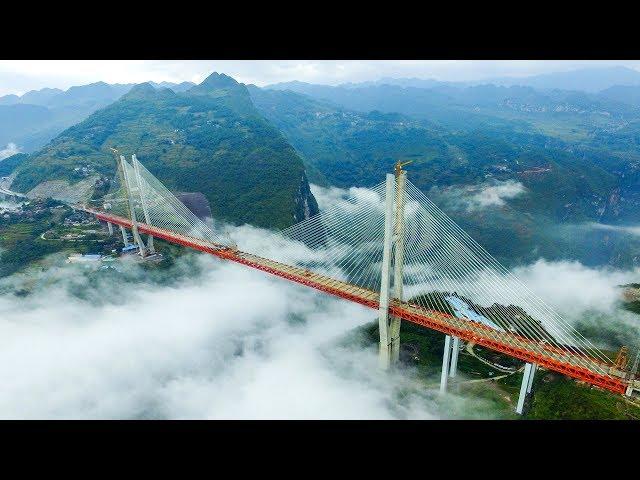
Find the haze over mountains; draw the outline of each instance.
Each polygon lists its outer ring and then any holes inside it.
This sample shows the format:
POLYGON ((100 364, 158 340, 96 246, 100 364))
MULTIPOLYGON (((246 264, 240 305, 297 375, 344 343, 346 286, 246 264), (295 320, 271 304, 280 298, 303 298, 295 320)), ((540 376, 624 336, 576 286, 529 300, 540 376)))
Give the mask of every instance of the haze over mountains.
MULTIPOLYGON (((306 176, 319 185, 343 187, 376 185, 397 160, 413 160, 410 171, 412 181, 430 195, 481 242, 504 261, 516 264, 540 258, 574 258, 588 264, 637 265, 640 261, 640 239, 628 227, 637 225, 640 201, 640 73, 622 67, 553 74, 518 79, 520 85, 508 86, 513 79, 497 79, 495 83, 473 85, 418 79, 395 79, 331 86, 291 82, 262 88, 240 85, 228 76, 213 74, 200 85, 118 85, 96 84, 61 92, 51 89, 25 94, 20 101, 0 108, 46 108, 60 113, 65 106, 87 119, 67 130, 30 156, 10 157, 11 170, 17 174, 13 187, 22 191, 50 191, 52 181, 93 188, 92 180, 114 174, 108 146, 122 146, 134 153, 171 189, 204 192, 216 218, 265 226, 283 226, 315 210, 315 201, 308 190, 306 176), (615 226, 611 229, 590 228, 593 223, 615 226), (579 85, 584 91, 560 89, 579 85), (76 168, 86 168, 89 174, 78 174, 76 168)), ((23 127, 40 132, 40 143, 53 130, 45 120, 23 121, 23 127)), ((6 134, 5 142, 14 142, 25 151, 29 149, 6 134)), ((35 151, 34 133, 27 133, 35 151)))
MULTIPOLYGON (((433 121, 444 105, 445 110, 457 103, 465 103, 482 108, 497 102, 507 102, 512 109, 547 111, 553 108, 596 112, 608 109, 623 114, 640 107, 640 72, 626 67, 586 69, 525 77, 505 77, 466 82, 451 82, 414 78, 383 78, 379 80, 345 84, 334 87, 294 81, 264 87, 270 89, 289 90, 332 101, 351 109, 366 112, 376 110, 422 116, 428 114, 433 121), (532 88, 494 88, 499 86, 526 87, 532 88)), ((0 97, 0 145, 15 144, 20 151, 31 152, 42 146, 66 128, 82 120, 95 111, 115 101, 132 88, 135 84, 111 84, 97 82, 92 84, 72 87, 65 91, 53 87, 30 91, 20 96, 11 94, 0 97)), ((156 88, 169 88, 178 93, 191 88, 193 83, 148 82, 156 88)))
MULTIPOLYGON (((464 87, 478 85, 515 86, 527 86, 543 90, 551 90, 555 89, 581 91, 593 93, 615 86, 640 86, 640 73, 636 70, 622 66, 601 68, 586 68, 563 72, 556 72, 536 75, 516 77, 492 77, 469 81, 452 81, 438 80, 431 78, 402 78, 384 77, 377 80, 345 83, 337 86, 348 88, 354 88, 383 85, 395 85, 404 87, 423 88, 432 88, 441 86, 464 87)), ((298 86, 305 85, 305 82, 293 81, 291 82, 284 82, 266 86, 265 88, 290 89, 294 90, 298 86)))

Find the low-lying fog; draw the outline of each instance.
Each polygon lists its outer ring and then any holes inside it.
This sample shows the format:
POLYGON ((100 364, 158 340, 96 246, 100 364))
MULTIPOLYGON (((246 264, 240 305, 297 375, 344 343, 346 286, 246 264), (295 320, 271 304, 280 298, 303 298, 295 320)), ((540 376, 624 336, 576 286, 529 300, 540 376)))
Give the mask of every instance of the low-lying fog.
POLYGON ((111 273, 95 283, 86 281, 92 274, 81 267, 67 266, 51 271, 46 281, 36 285, 34 293, 24 298, 6 292, 0 299, 0 418, 432 418, 435 414, 430 392, 411 393, 400 403, 393 399, 399 388, 410 387, 401 375, 391 375, 391 381, 376 368, 376 352, 338 345, 348 331, 375 318, 374 313, 356 305, 333 299, 275 278, 202 255, 182 260, 166 274, 181 277, 177 284, 158 286, 134 265, 126 265, 117 286, 111 273), (76 295, 84 283, 83 299, 76 295))
MULTIPOLYGON (((120 271, 96 270, 61 263, 44 271, 35 270, 0 280, 0 418, 383 418, 495 417, 495 413, 479 399, 450 395, 442 402, 434 389, 425 388, 411 369, 385 374, 378 369, 376 347, 367 348, 345 340, 354 328, 376 320, 376 312, 238 265, 228 264, 207 255, 189 254, 178 260, 171 268, 146 270, 130 260, 119 264, 120 271)), ((640 317, 618 309, 619 284, 638 281, 640 271, 620 271, 587 268, 577 263, 540 261, 515 271, 528 285, 575 324, 595 327, 603 338, 592 338, 601 344, 617 334, 634 349, 640 345, 640 317)), ((243 226, 234 232, 239 245, 248 245, 264 234, 258 229, 243 226)))

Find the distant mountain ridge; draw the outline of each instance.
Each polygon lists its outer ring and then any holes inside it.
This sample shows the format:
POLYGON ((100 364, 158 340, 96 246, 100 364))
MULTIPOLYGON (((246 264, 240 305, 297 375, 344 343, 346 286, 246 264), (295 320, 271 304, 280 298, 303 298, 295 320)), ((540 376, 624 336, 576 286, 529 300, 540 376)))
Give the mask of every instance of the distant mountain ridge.
MULTIPOLYGON (((374 110, 403 113, 414 116, 424 116, 425 110, 437 117, 445 107, 444 118, 450 114, 448 106, 453 103, 473 103, 472 87, 478 88, 477 92, 492 95, 504 87, 521 87, 534 88, 539 100, 531 102, 524 101, 517 95, 503 95, 501 108, 524 112, 541 111, 559 111, 579 113, 607 112, 626 115, 629 106, 640 110, 640 98, 629 102, 624 95, 615 95, 615 88, 640 86, 640 72, 624 67, 610 67, 578 70, 525 77, 512 77, 492 78, 470 82, 452 82, 418 78, 383 78, 373 81, 343 84, 335 87, 295 81, 271 85, 264 88, 294 91, 331 101, 349 109, 366 112, 374 110), (566 100, 578 96, 568 94, 569 89, 588 95, 576 104, 566 100)), ((109 84, 97 82, 92 84, 72 87, 65 91, 55 88, 46 88, 30 91, 21 96, 7 95, 0 97, 0 146, 13 142, 23 151, 30 152, 42 146, 63 130, 116 100, 132 88, 134 84, 109 84), (49 111, 30 108, 25 105, 40 106, 49 111), (15 117, 19 120, 13 122, 6 120, 15 117)), ((148 82, 156 88, 169 88, 178 94, 192 88, 194 83, 148 82)), ((479 103, 487 104, 481 97, 475 96, 479 103)))
POLYGON ((483 83, 510 86, 514 85, 529 86, 538 89, 576 90, 591 93, 596 93, 614 86, 640 86, 640 72, 624 66, 614 66, 612 67, 588 68, 579 69, 563 72, 555 72, 524 77, 503 77, 486 79, 483 83))
MULTIPOLYGON (((10 142, 17 144, 23 151, 30 152, 42 146, 66 128, 82 120, 95 111, 112 103, 130 90, 135 84, 108 84, 104 82, 97 82, 91 84, 71 87, 65 91, 54 88, 46 88, 30 91, 21 96, 7 95, 0 97, 0 147, 10 142)), ((170 88, 178 92, 182 92, 195 85, 189 81, 178 84, 163 82, 159 84, 151 84, 157 88, 170 88)))
MULTIPOLYGON (((446 81, 429 78, 384 77, 377 80, 344 83, 335 86, 341 88, 358 88, 385 85, 428 89, 442 87, 456 87, 461 88, 482 85, 509 86, 521 86, 530 87, 540 90, 569 90, 596 93, 615 86, 640 86, 640 71, 622 66, 614 66, 610 67, 586 68, 572 70, 564 72, 556 72, 518 77, 491 77, 465 81, 446 81)), ((283 90, 288 89, 295 91, 313 84, 295 81, 267 85, 263 88, 283 90)))
POLYGON ((377 84, 366 86, 338 86, 316 85, 298 82, 268 86, 266 90, 291 91, 309 96, 315 99, 330 103, 336 107, 364 113, 374 111, 386 113, 397 113, 439 124, 445 128, 466 129, 481 128, 488 123, 520 123, 524 129, 534 128, 549 136, 581 138, 603 134, 610 136, 615 132, 628 128, 640 119, 640 96, 631 94, 635 87, 612 87, 600 93, 591 93, 569 90, 540 90, 526 86, 507 86, 485 85, 462 86, 450 84, 443 84, 430 88, 422 88, 384 84, 377 84))
MULTIPOLYGON (((29 91, 20 96, 13 94, 0 96, 0 105, 28 104, 46 106, 54 106, 64 104, 71 104, 78 99, 92 99, 95 101, 105 97, 116 97, 116 99, 127 92, 137 84, 133 83, 125 84, 110 84, 100 81, 89 84, 77 86, 72 86, 65 90, 54 88, 45 88, 29 91)), ((146 82, 157 88, 169 88, 177 92, 185 91, 195 85, 193 82, 183 82, 179 83, 167 82, 146 82)))

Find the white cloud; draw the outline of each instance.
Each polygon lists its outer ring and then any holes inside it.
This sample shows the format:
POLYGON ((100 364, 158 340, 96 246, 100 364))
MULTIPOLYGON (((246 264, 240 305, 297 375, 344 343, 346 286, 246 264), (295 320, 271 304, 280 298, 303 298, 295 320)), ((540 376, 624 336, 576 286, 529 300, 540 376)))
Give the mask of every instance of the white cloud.
POLYGON ((313 184, 309 186, 318 203, 320 209, 323 210, 340 203, 342 208, 353 211, 364 208, 374 208, 383 211, 381 196, 378 192, 380 190, 374 190, 369 188, 353 187, 346 189, 335 187, 321 187, 313 184))
POLYGON ((589 310, 598 310, 604 312, 612 313, 621 297, 621 292, 617 285, 640 281, 640 267, 633 270, 620 270, 605 268, 589 268, 576 261, 549 262, 544 260, 540 260, 531 265, 515 269, 514 273, 530 288, 547 302, 568 315, 577 316, 589 310))
POLYGON ((375 320, 375 312, 251 270, 201 255, 194 261, 183 260, 173 270, 143 274, 138 267, 123 263, 125 281, 108 278, 97 282, 79 266, 53 267, 38 277, 34 295, 20 299, 6 292, 15 280, 0 282, 0 331, 0 418, 434 418, 438 414, 434 393, 403 372, 386 374, 378 370, 376 350, 336 345, 354 327, 375 320), (179 276, 181 281, 160 287, 157 280, 162 276, 179 276), (408 392, 401 406, 393 399, 399 390, 408 392))
POLYGON ((501 207, 506 205, 508 200, 524 195, 527 191, 523 184, 514 180, 509 180, 505 181, 492 181, 473 185, 454 185, 447 187, 433 187, 430 192, 431 196, 443 205, 447 205, 448 208, 458 210, 465 210, 471 212, 493 207, 501 207))
POLYGON ((585 332, 585 336, 597 346, 616 350, 623 345, 630 347, 633 355, 640 347, 640 316, 620 308, 622 289, 617 286, 632 283, 638 283, 640 279, 640 268, 628 270, 618 270, 610 268, 589 268, 577 262, 549 262, 540 260, 534 264, 516 269, 514 273, 530 288, 563 316, 566 321, 585 332))
POLYGON ((16 144, 14 143, 8 143, 6 147, 6 148, 0 150, 0 161, 15 154, 20 152, 20 150, 16 144))
POLYGON ((526 189, 521 183, 511 180, 488 185, 483 185, 479 187, 479 191, 467 199, 469 210, 480 209, 493 206, 503 206, 506 204, 505 200, 514 198, 525 193, 526 189))

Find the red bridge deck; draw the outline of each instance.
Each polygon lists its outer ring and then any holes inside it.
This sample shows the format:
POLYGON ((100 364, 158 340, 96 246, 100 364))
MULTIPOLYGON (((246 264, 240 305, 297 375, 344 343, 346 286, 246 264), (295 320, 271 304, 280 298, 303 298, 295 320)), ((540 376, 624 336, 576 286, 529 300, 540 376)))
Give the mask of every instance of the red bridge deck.
MULTIPOLYGON (((409 322, 469 341, 527 362, 535 363, 546 368, 589 383, 622 395, 626 389, 626 382, 618 376, 623 372, 616 371, 613 367, 593 358, 579 355, 571 351, 553 347, 544 343, 534 341, 513 333, 496 331, 486 326, 467 319, 454 317, 434 310, 428 310, 413 304, 393 300, 389 308, 391 314, 409 322)), ((244 252, 231 250, 222 245, 183 235, 164 229, 138 222, 139 231, 170 242, 198 250, 266 272, 277 276, 360 304, 378 310, 379 293, 309 271, 303 268, 291 266, 244 252)), ((97 216, 100 220, 131 228, 131 221, 125 218, 82 207, 77 208, 97 216)))

